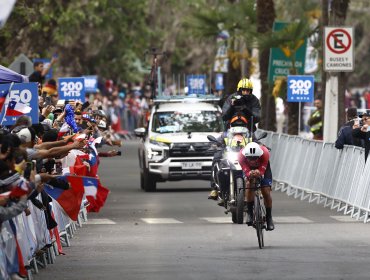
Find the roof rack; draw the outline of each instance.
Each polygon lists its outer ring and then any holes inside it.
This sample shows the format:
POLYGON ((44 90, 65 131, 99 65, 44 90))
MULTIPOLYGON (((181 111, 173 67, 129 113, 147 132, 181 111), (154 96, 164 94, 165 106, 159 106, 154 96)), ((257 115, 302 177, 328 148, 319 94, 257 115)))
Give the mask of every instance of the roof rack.
POLYGON ((154 99, 153 100, 154 104, 166 103, 179 102, 189 103, 200 102, 204 102, 215 103, 219 102, 220 99, 221 98, 213 95, 193 94, 188 95, 164 96, 159 96, 154 99))

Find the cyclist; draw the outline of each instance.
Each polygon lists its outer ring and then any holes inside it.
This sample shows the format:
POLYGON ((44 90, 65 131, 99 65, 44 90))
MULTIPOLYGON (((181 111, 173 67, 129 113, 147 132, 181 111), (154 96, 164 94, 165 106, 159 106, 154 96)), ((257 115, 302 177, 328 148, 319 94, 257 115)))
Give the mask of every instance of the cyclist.
POLYGON ((250 189, 251 182, 257 179, 261 179, 261 191, 263 196, 266 209, 266 220, 267 226, 266 230, 270 231, 274 229, 274 225, 272 217, 272 201, 271 194, 272 175, 269 160, 270 155, 268 150, 266 147, 255 142, 252 142, 247 144, 245 148, 240 151, 239 156, 239 162, 243 170, 244 174, 246 178, 246 188, 245 199, 247 207, 248 212, 247 219, 247 224, 251 227, 253 220, 254 196, 254 190, 250 189))
POLYGON ((226 123, 226 127, 229 128, 231 120, 232 120, 241 115, 247 119, 248 123, 248 129, 253 133, 256 129, 255 124, 259 122, 260 119, 261 109, 260 103, 258 99, 253 93, 253 85, 251 81, 246 78, 242 78, 238 83, 237 88, 237 92, 229 96, 226 100, 222 108, 222 118, 226 123), (253 118, 253 127, 251 126, 252 122, 252 116, 253 118))

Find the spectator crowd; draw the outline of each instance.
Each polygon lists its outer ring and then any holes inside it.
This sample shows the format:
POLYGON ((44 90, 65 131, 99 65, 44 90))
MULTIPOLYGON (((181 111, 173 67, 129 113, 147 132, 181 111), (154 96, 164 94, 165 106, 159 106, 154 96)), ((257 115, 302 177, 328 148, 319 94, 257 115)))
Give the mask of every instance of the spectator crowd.
MULTIPOLYGON (((37 121, 31 119, 26 113, 18 115, 14 124, 5 126, 1 120, 0 134, 0 223, 1 227, 0 242, 0 279, 21 279, 27 276, 32 266, 47 256, 50 262, 50 247, 56 247, 59 254, 63 254, 61 235, 67 224, 77 222, 82 210, 98 212, 103 207, 110 191, 102 185, 98 172, 101 157, 112 157, 121 155, 119 148, 122 144, 122 139, 137 127, 145 125, 149 108, 149 88, 142 89, 139 84, 123 84, 117 87, 109 80, 99 86, 98 92, 86 94, 86 103, 75 100, 60 100, 56 79, 45 80, 46 72, 42 63, 36 62, 34 66, 35 70, 29 77, 29 82, 36 82, 38 86, 38 108, 31 108, 39 111, 37 121), (111 148, 101 150, 103 144, 111 148)), ((7 96, 3 96, 0 108, 7 115, 11 104, 7 96)), ((57 58, 52 58, 50 68, 55 62, 57 58)))

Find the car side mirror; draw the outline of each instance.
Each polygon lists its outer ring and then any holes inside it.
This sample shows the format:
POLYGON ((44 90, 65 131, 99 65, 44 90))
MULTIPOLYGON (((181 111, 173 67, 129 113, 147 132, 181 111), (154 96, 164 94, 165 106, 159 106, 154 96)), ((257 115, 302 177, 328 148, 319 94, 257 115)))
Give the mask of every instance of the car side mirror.
POLYGON ((146 129, 143 127, 139 127, 141 128, 136 128, 134 131, 134 132, 137 137, 141 137, 141 138, 145 136, 146 132, 146 129))
POLYGON ((212 142, 216 142, 217 144, 217 139, 213 136, 212 135, 208 135, 207 138, 208 140, 212 142))

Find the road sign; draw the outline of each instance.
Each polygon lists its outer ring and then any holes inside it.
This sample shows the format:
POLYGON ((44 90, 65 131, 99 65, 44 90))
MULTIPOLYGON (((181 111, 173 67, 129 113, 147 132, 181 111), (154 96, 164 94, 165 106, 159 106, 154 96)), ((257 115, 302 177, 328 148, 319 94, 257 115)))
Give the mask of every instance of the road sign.
POLYGON ((37 83, 16 83, 14 84, 0 84, 0 92, 8 91, 10 89, 7 99, 2 111, 0 113, 0 120, 2 125, 13 125, 17 120, 20 116, 25 115, 30 116, 33 125, 39 123, 38 88, 37 83), (23 109, 16 112, 14 111, 18 108, 22 108, 23 109), (13 110, 7 110, 8 108, 13 110), (21 114, 23 110, 24 114, 21 114))
POLYGON ((85 102, 85 88, 84 83, 85 81, 83 77, 79 77, 77 78, 60 78, 58 79, 58 83, 59 99, 64 100, 73 100, 83 102, 85 102))
MULTIPOLYGON (((290 70, 293 66, 293 61, 292 57, 288 57, 281 48, 271 48, 270 53, 269 67, 268 76, 268 83, 273 84, 276 78, 281 77, 285 77, 290 74, 290 70)), ((297 70, 297 74, 304 74, 305 63, 306 45, 306 39, 303 44, 299 47, 295 53, 295 69, 297 70)), ((274 21, 273 31, 279 31, 285 28, 290 23, 274 21)))
POLYGON ((206 84, 206 75, 188 75, 187 78, 188 94, 205 94, 206 84))
POLYGON ((347 71, 353 71, 354 67, 353 28, 351 27, 325 27, 324 34, 324 41, 325 45, 324 52, 324 70, 328 72, 331 71, 336 71, 340 72, 347 71))
POLYGON ((314 96, 314 76, 300 75, 289 75, 287 81, 287 101, 290 102, 313 102, 314 96))
POLYGON ((27 76, 31 75, 34 70, 33 64, 31 60, 25 55, 22 52, 8 67, 8 68, 22 75, 26 75, 27 76))

